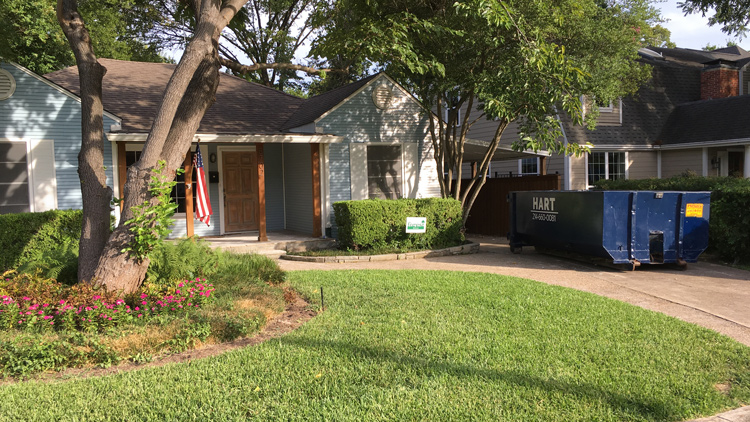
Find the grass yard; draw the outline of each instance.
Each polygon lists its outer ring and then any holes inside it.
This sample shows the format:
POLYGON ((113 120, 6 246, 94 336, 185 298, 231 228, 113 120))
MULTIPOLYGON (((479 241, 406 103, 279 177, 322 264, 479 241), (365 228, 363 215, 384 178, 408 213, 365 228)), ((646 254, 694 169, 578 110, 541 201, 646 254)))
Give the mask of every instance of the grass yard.
POLYGON ((515 278, 475 273, 412 271, 361 271, 290 272, 290 284, 319 303, 319 287, 324 287, 326 311, 300 329, 280 339, 204 360, 92 379, 47 383, 33 381, 0 387, 0 420, 225 421, 235 420, 366 421, 381 420, 624 421, 675 421, 712 414, 750 402, 750 348, 710 331, 665 316, 594 295, 515 278))

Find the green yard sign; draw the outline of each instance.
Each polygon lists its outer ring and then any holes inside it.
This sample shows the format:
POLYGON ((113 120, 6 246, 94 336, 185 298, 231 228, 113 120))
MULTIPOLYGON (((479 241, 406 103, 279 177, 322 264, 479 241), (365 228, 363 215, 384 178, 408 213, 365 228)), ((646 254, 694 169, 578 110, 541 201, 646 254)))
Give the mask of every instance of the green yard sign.
POLYGON ((426 217, 406 217, 406 233, 426 233, 426 217))

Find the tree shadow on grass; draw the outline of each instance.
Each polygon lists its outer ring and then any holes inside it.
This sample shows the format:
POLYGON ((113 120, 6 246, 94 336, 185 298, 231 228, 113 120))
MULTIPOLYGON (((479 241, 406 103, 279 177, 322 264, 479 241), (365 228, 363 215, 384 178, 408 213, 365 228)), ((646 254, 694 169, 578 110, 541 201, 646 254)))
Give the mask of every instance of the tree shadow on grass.
POLYGON ((600 386, 584 383, 565 381, 539 377, 519 370, 500 370, 484 368, 445 361, 436 361, 402 354, 380 347, 354 345, 346 342, 327 340, 318 340, 294 336, 278 339, 281 343, 300 348, 320 350, 330 349, 364 359, 407 366, 411 369, 428 377, 435 375, 448 375, 456 378, 486 380, 505 384, 511 387, 530 389, 551 393, 560 393, 593 403, 599 402, 607 406, 617 415, 623 419, 636 420, 640 419, 669 421, 680 420, 690 416, 685 411, 670 403, 647 398, 636 392, 627 395, 617 392, 605 390, 600 386))

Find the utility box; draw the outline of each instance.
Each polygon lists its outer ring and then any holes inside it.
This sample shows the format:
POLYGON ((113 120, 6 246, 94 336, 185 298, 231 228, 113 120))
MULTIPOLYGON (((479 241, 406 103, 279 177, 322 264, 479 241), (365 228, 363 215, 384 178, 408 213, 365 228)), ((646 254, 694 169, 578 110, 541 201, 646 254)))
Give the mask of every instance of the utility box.
POLYGON ((632 191, 535 191, 531 192, 511 192, 508 198, 510 209, 510 231, 509 236, 511 251, 518 254, 523 246, 534 246, 538 248, 603 258, 615 264, 631 264, 634 268, 641 264, 675 263, 682 265, 697 261, 698 256, 706 249, 708 242, 710 207, 710 192, 632 191))

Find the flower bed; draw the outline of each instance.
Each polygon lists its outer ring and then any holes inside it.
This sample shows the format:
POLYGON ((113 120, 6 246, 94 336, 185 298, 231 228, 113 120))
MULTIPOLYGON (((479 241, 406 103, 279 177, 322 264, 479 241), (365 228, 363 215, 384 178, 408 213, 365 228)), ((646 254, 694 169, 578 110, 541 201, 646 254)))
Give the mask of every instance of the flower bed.
POLYGON ((76 330, 90 332, 100 332, 141 319, 146 319, 163 314, 185 314, 202 306, 210 300, 215 289, 204 279, 187 280, 170 287, 147 287, 140 292, 126 297, 120 297, 94 290, 87 286, 76 286, 69 288, 51 280, 46 280, 23 274, 6 279, 1 289, 6 293, 0 297, 0 330, 20 330, 38 332, 57 330, 64 331, 76 330))

